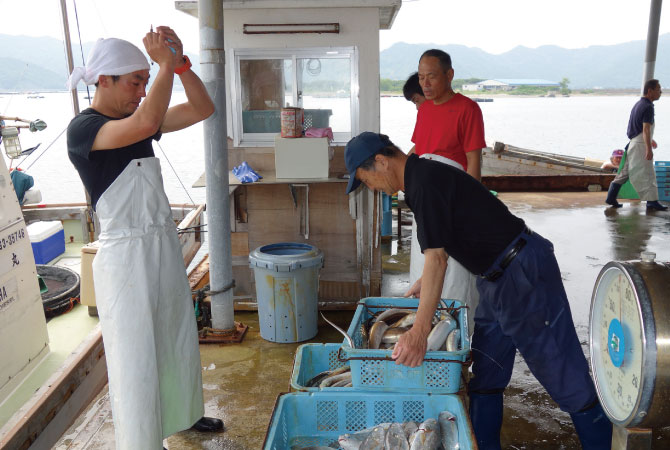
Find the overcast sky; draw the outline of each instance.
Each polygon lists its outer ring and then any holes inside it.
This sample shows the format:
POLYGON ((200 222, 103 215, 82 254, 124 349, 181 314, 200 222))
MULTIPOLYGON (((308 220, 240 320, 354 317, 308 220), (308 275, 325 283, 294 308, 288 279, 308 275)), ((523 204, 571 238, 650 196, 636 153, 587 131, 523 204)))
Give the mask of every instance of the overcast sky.
MULTIPOLYGON (((501 53, 520 45, 533 48, 548 44, 569 48, 579 48, 594 45, 604 45, 646 39, 650 0, 414 0, 404 1, 391 30, 380 32, 380 45, 382 50, 399 41, 414 43, 457 44, 480 48, 491 53, 501 53)), ((77 7, 83 43, 93 41, 100 37, 119 37, 141 45, 141 38, 151 25, 168 24, 178 31, 188 52, 198 52, 198 20, 174 9, 174 0, 77 0, 77 7)), ((0 34, 62 37, 59 0, 0 0, 0 34)), ((73 43, 77 43, 74 6, 71 0, 67 0, 73 43)), ((661 20, 661 33, 670 32, 670 5, 666 4, 661 20)), ((324 6, 330 1, 323 0, 324 6)))

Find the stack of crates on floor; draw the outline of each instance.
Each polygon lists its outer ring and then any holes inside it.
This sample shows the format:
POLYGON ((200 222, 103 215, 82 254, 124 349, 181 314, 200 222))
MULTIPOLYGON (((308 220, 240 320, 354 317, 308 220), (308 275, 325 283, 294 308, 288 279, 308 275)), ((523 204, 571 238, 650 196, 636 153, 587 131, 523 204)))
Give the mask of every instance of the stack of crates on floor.
POLYGON ((659 197, 659 200, 664 201, 670 201, 670 161, 655 161, 655 170, 657 181, 659 197))
POLYGON ((391 359, 392 349, 364 349, 364 340, 361 330, 362 325, 377 313, 390 308, 418 309, 418 299, 396 298, 365 298, 359 303, 347 333, 353 340, 356 348, 351 348, 345 339, 343 343, 304 344, 297 349, 290 385, 295 392, 280 395, 274 409, 263 448, 267 450, 298 449, 316 446, 339 448, 338 437, 372 427, 382 423, 414 421, 418 424, 430 418, 437 420, 440 412, 448 411, 456 417, 460 450, 476 448, 469 418, 460 394, 463 365, 469 364, 470 344, 467 326, 467 308, 455 300, 444 300, 436 312, 437 318, 444 312, 451 313, 460 326, 460 349, 452 352, 442 351, 427 352, 423 364, 415 368, 400 365, 391 359), (308 387, 307 382, 322 372, 339 368, 348 364, 351 369, 353 387, 308 387))

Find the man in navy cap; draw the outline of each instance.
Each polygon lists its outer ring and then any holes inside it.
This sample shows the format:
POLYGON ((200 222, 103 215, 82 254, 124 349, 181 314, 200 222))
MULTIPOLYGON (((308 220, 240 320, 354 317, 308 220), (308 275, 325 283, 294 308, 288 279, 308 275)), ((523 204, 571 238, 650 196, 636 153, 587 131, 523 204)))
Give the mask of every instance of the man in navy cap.
POLYGON ((532 372, 562 409, 570 414, 584 449, 610 449, 612 427, 599 404, 588 366, 575 331, 569 305, 551 242, 531 230, 480 183, 467 173, 445 164, 405 154, 384 135, 365 132, 349 141, 345 151, 345 161, 350 177, 346 192, 350 193, 363 183, 370 189, 391 194, 401 189, 417 223, 417 237, 426 260, 419 283, 419 306, 414 326, 401 336, 392 354, 397 363, 415 367, 422 363, 426 350, 426 342, 442 288, 448 255, 452 255, 470 271, 479 275, 477 282, 480 300, 475 316, 475 328, 472 342, 473 378, 469 381, 470 413, 479 449, 500 449, 500 431, 503 413, 503 392, 511 378, 516 350, 520 351, 532 372))

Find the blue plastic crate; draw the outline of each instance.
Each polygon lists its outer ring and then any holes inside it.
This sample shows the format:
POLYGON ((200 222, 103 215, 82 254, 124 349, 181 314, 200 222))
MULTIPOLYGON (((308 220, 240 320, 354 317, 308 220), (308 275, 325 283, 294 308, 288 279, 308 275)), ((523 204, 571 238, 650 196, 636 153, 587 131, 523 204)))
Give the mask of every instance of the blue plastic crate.
POLYGON ((658 188, 659 200, 664 201, 670 201, 670 187, 660 187, 658 188))
MULTIPOLYGON (((449 312, 458 312, 453 314, 459 323, 461 332, 460 350, 455 352, 439 351, 427 352, 423 364, 414 368, 398 364, 391 358, 392 350, 352 349, 345 341, 342 347, 340 358, 349 361, 351 367, 353 388, 364 390, 403 391, 413 391, 439 393, 454 393, 459 390, 463 365, 469 361, 470 349, 470 340, 468 331, 467 308, 455 300, 442 300, 449 312)), ((348 331, 357 347, 362 346, 363 339, 360 326, 375 313, 390 308, 401 308, 414 309, 418 308, 419 299, 371 297, 360 301, 348 331)), ((446 309, 442 307, 436 311, 436 316, 446 309)))
POLYGON ((337 440, 340 435, 351 433, 386 422, 403 422, 412 421, 421 422, 430 418, 437 419, 440 412, 447 410, 455 416, 458 427, 460 450, 469 450, 475 448, 473 434, 470 422, 460 397, 456 395, 435 395, 414 393, 410 394, 397 393, 392 395, 359 391, 349 394, 338 392, 299 392, 279 395, 272 415, 263 447, 264 450, 285 450, 315 446, 331 446, 338 449, 337 440))
POLYGON ((662 167, 666 167, 670 168, 670 161, 655 161, 654 165, 658 168, 662 167))
POLYGON ((301 345, 297 348, 290 385, 293 390, 310 392, 321 391, 341 391, 350 392, 354 389, 351 387, 329 387, 325 388, 313 387, 306 387, 306 383, 315 376, 320 373, 329 370, 333 370, 347 364, 347 362, 338 360, 338 352, 341 347, 339 343, 311 343, 301 345))

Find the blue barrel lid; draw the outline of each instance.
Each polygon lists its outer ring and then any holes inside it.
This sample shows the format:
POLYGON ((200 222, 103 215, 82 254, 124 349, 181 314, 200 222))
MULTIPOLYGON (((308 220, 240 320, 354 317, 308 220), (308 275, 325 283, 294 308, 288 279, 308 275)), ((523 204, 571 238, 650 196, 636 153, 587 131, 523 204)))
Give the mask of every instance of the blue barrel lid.
POLYGON ((301 243, 286 242, 261 246, 252 251, 249 256, 250 268, 256 267, 263 268, 277 272, 288 272, 299 269, 304 268, 323 265, 324 257, 322 251, 316 247, 309 244, 301 243))

